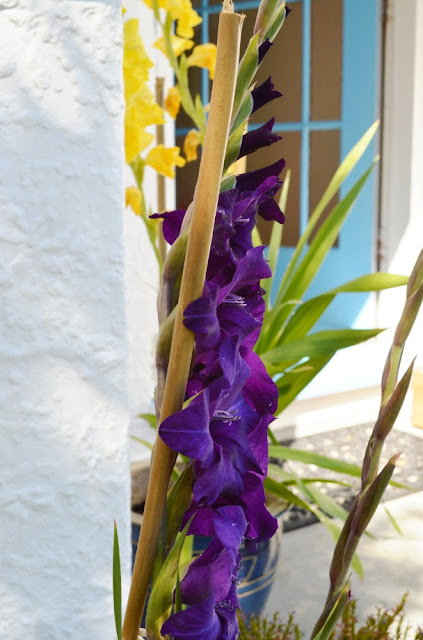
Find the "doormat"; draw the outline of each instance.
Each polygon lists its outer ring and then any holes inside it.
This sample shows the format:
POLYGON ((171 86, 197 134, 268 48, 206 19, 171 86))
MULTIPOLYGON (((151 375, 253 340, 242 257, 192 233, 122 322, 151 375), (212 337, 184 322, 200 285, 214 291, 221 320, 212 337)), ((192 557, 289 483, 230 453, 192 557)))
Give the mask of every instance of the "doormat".
MULTIPOLYGON (((423 491, 423 438, 418 437, 394 428, 387 438, 380 464, 380 470, 393 455, 401 452, 392 480, 408 486, 406 489, 396 487, 391 484, 387 487, 383 497, 383 501, 394 499, 418 491, 423 491)), ((367 423, 352 427, 344 428, 300 438, 282 443, 294 448, 317 453, 361 466, 366 446, 373 429, 374 423, 367 423)), ((353 485, 349 487, 316 483, 316 487, 328 494, 348 511, 351 507, 359 487, 359 478, 343 477, 332 471, 294 461, 289 461, 286 466, 300 477, 316 477, 328 479, 339 479, 353 485)), ((286 515, 283 527, 284 531, 289 531, 318 522, 317 518, 309 512, 294 506, 286 515)))

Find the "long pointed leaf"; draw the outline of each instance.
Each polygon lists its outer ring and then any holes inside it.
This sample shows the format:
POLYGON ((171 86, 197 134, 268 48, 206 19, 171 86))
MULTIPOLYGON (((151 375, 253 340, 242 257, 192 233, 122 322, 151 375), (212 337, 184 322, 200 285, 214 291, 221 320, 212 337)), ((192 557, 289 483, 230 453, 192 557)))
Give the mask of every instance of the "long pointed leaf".
POLYGON ((282 300, 285 291, 291 279, 296 266, 307 243, 318 223, 326 207, 338 191, 344 181, 352 171, 364 153, 371 141, 377 129, 379 122, 375 122, 368 130, 348 154, 335 173, 331 181, 321 199, 310 217, 307 227, 300 239, 286 269, 276 298, 277 302, 282 300))
POLYGON ((369 177, 373 169, 375 163, 372 163, 368 170, 364 173, 347 194, 335 207, 329 215, 324 221, 315 235, 303 259, 292 276, 290 281, 280 297, 278 297, 277 302, 281 302, 288 299, 297 298, 301 298, 311 283, 336 239, 342 226, 346 219, 354 203, 369 177))
POLYGON ((326 295, 317 296, 305 302, 297 308, 283 332, 281 339, 283 343, 301 338, 305 336, 311 330, 335 297, 335 294, 324 294, 326 295))
POLYGON ((332 354, 341 349, 355 345, 379 334, 383 329, 339 329, 317 332, 299 339, 284 343, 260 355, 266 366, 271 364, 280 371, 294 363, 307 357, 312 358, 332 354))
POLYGON ((278 405, 276 415, 280 414, 316 376, 328 363, 332 358, 334 354, 317 358, 313 358, 308 361, 306 369, 300 365, 292 370, 284 374, 276 383, 279 392, 278 405))
POLYGON ((122 640, 122 603, 121 580, 121 572, 120 557, 118 536, 117 527, 115 521, 114 526, 113 562, 113 592, 114 614, 116 631, 118 640, 122 640))
MULTIPOLYGON (((273 221, 272 230, 268 248, 268 252, 267 257, 269 265, 273 275, 266 281, 267 292, 264 297, 266 302, 267 308, 271 309, 270 298, 273 286, 275 272, 283 234, 283 225, 275 221, 273 221)), ((288 168, 284 179, 279 200, 279 206, 282 211, 286 210, 290 181, 291 172, 288 168)))
POLYGON ((408 276, 393 274, 382 272, 378 272, 359 277, 339 286, 334 288, 327 292, 327 294, 333 294, 345 292, 359 292, 378 291, 399 286, 407 285, 408 280, 408 276))
POLYGON ((338 473, 340 473, 356 477, 361 477, 361 467, 356 465, 325 456, 312 452, 295 449, 281 445, 269 445, 269 457, 280 458, 286 460, 292 460, 305 463, 306 464, 313 464, 318 467, 328 469, 338 473))

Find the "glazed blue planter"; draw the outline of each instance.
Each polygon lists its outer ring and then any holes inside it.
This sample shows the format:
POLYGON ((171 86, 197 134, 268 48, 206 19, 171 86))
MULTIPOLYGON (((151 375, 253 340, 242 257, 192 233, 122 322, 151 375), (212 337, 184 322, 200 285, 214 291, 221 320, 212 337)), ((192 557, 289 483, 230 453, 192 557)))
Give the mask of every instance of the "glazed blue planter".
MULTIPOLYGON (((278 517, 279 525, 277 532, 271 539, 258 545, 256 552, 251 552, 242 547, 241 552, 243 557, 239 574, 238 595, 240 599, 241 609, 248 614, 256 614, 263 613, 275 576, 280 555, 282 530, 282 518, 278 517)), ((132 566, 134 563, 142 517, 138 514, 132 513, 132 566)), ((194 536, 194 555, 199 555, 207 546, 210 539, 194 536)))

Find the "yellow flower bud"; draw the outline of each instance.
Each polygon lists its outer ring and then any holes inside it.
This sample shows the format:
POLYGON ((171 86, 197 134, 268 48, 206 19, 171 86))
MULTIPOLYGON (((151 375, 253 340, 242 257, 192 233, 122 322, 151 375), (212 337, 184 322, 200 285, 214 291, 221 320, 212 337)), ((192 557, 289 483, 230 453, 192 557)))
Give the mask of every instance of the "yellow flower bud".
POLYGON ((202 140, 201 135, 199 131, 195 129, 191 129, 186 136, 183 145, 183 149, 187 162, 195 161, 198 157, 197 149, 200 144, 202 140))
POLYGON ((173 119, 176 119, 177 114, 179 113, 180 107, 181 102, 178 90, 176 87, 170 87, 165 102, 165 109, 173 119))
POLYGON ((141 192, 137 187, 133 186, 126 188, 125 196, 125 201, 126 207, 130 206, 136 215, 141 215, 141 192))

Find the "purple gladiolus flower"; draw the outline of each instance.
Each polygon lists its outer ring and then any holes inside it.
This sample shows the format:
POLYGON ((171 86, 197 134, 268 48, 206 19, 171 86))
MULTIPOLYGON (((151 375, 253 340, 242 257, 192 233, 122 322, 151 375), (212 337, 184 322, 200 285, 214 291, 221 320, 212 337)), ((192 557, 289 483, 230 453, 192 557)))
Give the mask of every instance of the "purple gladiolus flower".
POLYGON ((253 98, 253 108, 252 113, 253 113, 273 100, 282 97, 282 93, 276 90, 270 76, 262 84, 254 88, 251 94, 253 98))
POLYGON ((242 141, 239 154, 239 158, 252 153, 264 147, 268 146, 282 139, 281 137, 271 131, 275 123, 275 118, 271 118, 269 121, 260 127, 252 130, 243 135, 242 141))
POLYGON ((273 45, 273 44, 269 39, 266 39, 259 45, 258 50, 258 65, 260 65, 263 59, 273 45))

